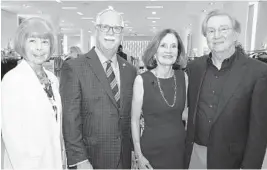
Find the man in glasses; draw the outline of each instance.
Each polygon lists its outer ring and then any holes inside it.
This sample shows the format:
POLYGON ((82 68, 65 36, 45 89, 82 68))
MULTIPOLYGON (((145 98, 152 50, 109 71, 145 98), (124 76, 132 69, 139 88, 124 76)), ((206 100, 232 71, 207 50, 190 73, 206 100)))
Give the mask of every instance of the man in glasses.
POLYGON ((260 169, 262 164, 266 148, 267 138, 267 67, 265 64, 248 57, 242 48, 237 42, 241 30, 240 23, 234 18, 225 12, 219 11, 212 11, 205 18, 202 25, 202 33, 206 38, 208 46, 211 51, 208 55, 199 58, 189 63, 188 67, 189 83, 188 101, 189 107, 185 161, 186 159, 186 168, 209 169, 260 169))
POLYGON ((96 38, 96 46, 87 53, 76 59, 68 61, 62 66, 61 83, 60 87, 63 105, 63 133, 69 168, 88 169, 92 168, 99 169, 131 169, 131 152, 132 146, 130 124, 130 116, 133 87, 133 83, 136 76, 136 69, 126 61, 116 55, 119 44, 121 44, 124 24, 122 16, 116 11, 112 9, 106 9, 98 14, 96 18, 95 32, 96 38))

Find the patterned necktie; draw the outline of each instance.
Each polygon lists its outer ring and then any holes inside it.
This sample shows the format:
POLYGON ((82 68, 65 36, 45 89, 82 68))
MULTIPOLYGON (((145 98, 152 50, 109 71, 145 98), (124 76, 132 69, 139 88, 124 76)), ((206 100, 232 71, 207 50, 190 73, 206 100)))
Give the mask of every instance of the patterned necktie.
POLYGON ((109 60, 107 62, 106 72, 107 78, 110 84, 111 89, 114 96, 116 102, 118 106, 119 108, 120 106, 120 94, 117 82, 115 76, 114 72, 111 66, 111 62, 113 61, 109 60))

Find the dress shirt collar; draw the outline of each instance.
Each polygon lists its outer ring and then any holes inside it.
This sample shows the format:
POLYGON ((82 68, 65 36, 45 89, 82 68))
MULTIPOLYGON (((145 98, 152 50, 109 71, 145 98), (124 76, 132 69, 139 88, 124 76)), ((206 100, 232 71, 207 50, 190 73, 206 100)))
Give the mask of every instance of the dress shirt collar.
MULTIPOLYGON (((236 50, 234 54, 233 54, 228 58, 224 59, 224 61, 223 61, 221 69, 231 68, 235 59, 237 58, 237 52, 236 50)), ((209 53, 209 55, 207 59, 207 62, 209 66, 214 65, 212 59, 212 53, 209 53)))

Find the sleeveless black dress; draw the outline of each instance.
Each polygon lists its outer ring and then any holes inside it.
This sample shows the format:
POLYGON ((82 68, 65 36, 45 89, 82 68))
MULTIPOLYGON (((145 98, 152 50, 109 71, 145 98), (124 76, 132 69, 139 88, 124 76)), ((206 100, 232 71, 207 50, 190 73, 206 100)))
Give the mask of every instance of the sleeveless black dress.
MULTIPOLYGON (((174 107, 168 106, 162 96, 155 76, 152 72, 148 71, 142 74, 144 91, 143 104, 142 111, 143 109, 144 124, 145 124, 143 133, 140 140, 141 149, 143 154, 150 163, 153 169, 180 169, 184 168, 183 164, 185 164, 183 160, 185 148, 185 130, 184 126, 182 122, 182 113, 185 107, 185 103, 186 93, 184 72, 180 70, 175 71, 177 91, 176 96, 176 101, 174 107)), ((167 100, 170 105, 172 105, 174 100, 174 77, 165 79, 159 78, 161 88, 164 94, 165 99, 167 100)))

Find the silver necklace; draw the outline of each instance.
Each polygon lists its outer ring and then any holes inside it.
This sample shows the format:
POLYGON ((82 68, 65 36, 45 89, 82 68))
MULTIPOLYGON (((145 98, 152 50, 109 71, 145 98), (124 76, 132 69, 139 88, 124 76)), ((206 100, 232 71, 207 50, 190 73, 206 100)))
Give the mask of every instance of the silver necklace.
POLYGON ((161 88, 160 82, 158 77, 156 75, 157 82, 161 95, 163 98, 166 104, 170 107, 174 107, 176 100, 176 95, 177 91, 176 84, 176 78, 175 74, 173 74, 174 82, 174 86, 175 84, 174 89, 174 96, 173 103, 174 104, 170 105, 164 96, 164 93, 162 89, 161 88))

